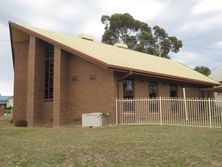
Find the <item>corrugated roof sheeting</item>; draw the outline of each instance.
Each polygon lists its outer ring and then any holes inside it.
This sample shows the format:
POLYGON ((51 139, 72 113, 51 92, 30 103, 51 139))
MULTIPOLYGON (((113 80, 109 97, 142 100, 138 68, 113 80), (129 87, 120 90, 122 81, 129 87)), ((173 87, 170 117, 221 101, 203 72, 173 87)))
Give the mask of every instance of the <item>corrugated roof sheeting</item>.
POLYGON ((151 73, 168 76, 169 77, 174 77, 182 78, 185 80, 194 80, 194 81, 207 83, 213 85, 218 85, 218 82, 195 71, 188 67, 174 60, 171 60, 151 55, 127 49, 119 48, 115 46, 105 44, 93 41, 85 40, 78 37, 75 37, 71 35, 67 35, 63 34, 32 27, 18 25, 30 31, 45 37, 60 44, 68 47, 84 54, 103 63, 109 67, 117 67, 129 69, 136 71, 142 71, 146 73, 151 73))

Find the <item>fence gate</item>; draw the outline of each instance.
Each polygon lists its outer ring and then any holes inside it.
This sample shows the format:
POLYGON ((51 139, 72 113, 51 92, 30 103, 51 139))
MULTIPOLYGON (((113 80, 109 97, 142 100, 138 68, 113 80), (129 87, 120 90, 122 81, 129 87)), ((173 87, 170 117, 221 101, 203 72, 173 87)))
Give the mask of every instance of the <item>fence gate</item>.
POLYGON ((196 126, 203 127, 215 127, 222 128, 222 99, 192 99, 186 98, 188 99, 176 98, 163 98, 155 98, 149 99, 151 98, 137 99, 116 99, 116 123, 119 125, 146 125, 150 124, 167 125, 196 126))

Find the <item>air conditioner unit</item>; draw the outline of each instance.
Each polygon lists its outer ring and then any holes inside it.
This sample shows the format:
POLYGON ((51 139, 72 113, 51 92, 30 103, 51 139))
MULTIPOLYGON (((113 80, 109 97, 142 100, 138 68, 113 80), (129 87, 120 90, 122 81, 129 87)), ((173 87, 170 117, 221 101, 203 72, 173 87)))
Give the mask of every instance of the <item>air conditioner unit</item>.
POLYGON ((82 127, 102 127, 104 122, 103 113, 98 112, 96 113, 86 113, 82 114, 82 127))

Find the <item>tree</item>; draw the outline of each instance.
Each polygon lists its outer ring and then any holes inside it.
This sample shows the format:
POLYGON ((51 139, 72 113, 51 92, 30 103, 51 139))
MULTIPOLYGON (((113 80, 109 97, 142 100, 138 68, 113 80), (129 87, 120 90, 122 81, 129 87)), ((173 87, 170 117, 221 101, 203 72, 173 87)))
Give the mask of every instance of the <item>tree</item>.
POLYGON ((207 76, 211 74, 211 71, 208 67, 204 66, 197 66, 197 68, 196 66, 194 70, 200 72, 202 74, 206 75, 207 76))
POLYGON ((128 48, 134 50, 153 55, 169 58, 169 53, 172 52, 177 53, 182 46, 182 41, 177 39, 175 36, 169 36, 167 32, 162 28, 158 26, 154 26, 152 29, 147 23, 134 19, 130 14, 126 13, 122 14, 117 14, 117 13, 110 16, 106 15, 101 16, 101 21, 105 26, 105 31, 102 37, 102 42, 105 43, 113 45, 113 44, 118 43, 122 43, 128 45, 128 48))

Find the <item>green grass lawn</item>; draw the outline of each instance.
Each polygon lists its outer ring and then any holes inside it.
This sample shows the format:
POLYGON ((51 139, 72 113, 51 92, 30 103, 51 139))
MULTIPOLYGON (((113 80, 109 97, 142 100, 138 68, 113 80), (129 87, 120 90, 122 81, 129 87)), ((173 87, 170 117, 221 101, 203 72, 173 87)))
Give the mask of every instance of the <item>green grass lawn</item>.
POLYGON ((83 128, 79 127, 69 128, 16 128, 11 125, 7 119, 0 121, 0 166, 6 167, 9 166, 64 166, 64 167, 71 166, 149 166, 198 166, 202 167, 217 166, 222 166, 222 129, 198 128, 183 127, 163 126, 127 126, 96 128, 83 128))

